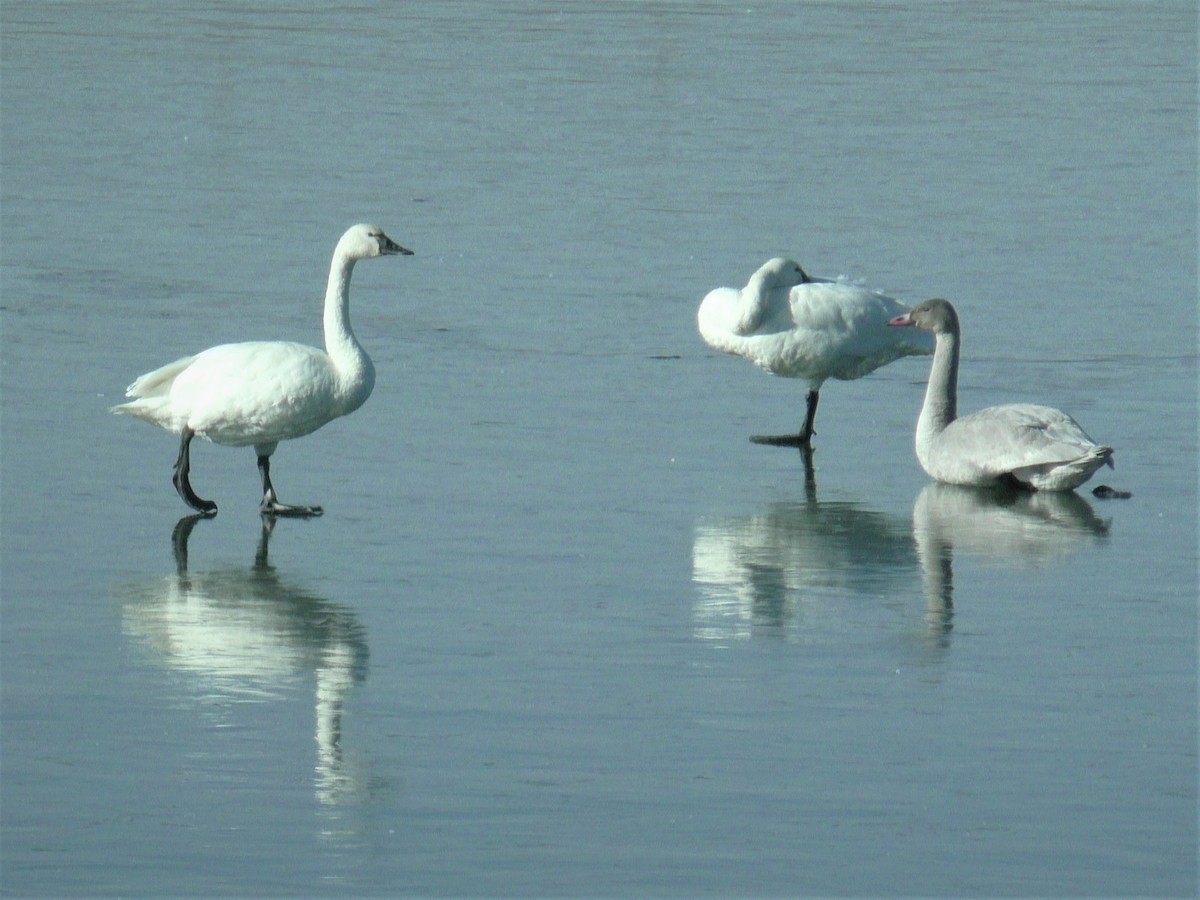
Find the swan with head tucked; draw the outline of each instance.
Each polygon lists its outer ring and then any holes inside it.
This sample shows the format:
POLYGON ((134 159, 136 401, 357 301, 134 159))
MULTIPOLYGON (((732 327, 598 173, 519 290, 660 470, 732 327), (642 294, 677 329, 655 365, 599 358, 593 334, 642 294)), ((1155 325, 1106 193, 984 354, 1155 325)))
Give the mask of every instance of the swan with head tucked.
POLYGON ((805 419, 798 435, 751 437, 757 443, 806 448, 810 445, 821 385, 828 379, 855 380, 901 357, 932 352, 933 342, 929 335, 896 333, 885 326, 889 320, 909 309, 892 298, 847 282, 809 277, 795 261, 777 257, 760 266, 743 289, 718 288, 706 294, 696 316, 701 337, 713 348, 744 357, 772 374, 806 380, 808 384, 805 419))
POLYGON ((137 379, 125 391, 132 401, 113 407, 111 412, 135 416, 181 436, 173 481, 180 496, 188 505, 207 515, 216 514, 217 505, 196 495, 190 484, 190 443, 197 436, 218 444, 237 447, 253 445, 263 488, 261 512, 271 515, 319 516, 322 507, 280 504, 270 478, 269 461, 280 441, 300 437, 360 408, 372 392, 375 376, 372 362, 355 337, 349 319, 349 289, 353 267, 358 260, 397 254, 412 255, 373 225, 355 225, 344 234, 336 246, 331 265, 323 313, 325 350, 293 342, 260 341, 223 344, 172 362, 137 379))
POLYGON ((1028 404, 1011 404, 987 408, 957 419, 957 378, 960 354, 960 328, 957 313, 948 301, 933 298, 888 322, 893 326, 913 326, 933 333, 936 345, 923 407, 918 420, 915 439, 916 456, 925 472, 940 482, 968 486, 984 486, 1005 483, 1031 490, 1050 491, 1072 491, 1105 464, 1112 466, 1113 448, 1097 445, 1070 416, 1054 408, 1028 404))

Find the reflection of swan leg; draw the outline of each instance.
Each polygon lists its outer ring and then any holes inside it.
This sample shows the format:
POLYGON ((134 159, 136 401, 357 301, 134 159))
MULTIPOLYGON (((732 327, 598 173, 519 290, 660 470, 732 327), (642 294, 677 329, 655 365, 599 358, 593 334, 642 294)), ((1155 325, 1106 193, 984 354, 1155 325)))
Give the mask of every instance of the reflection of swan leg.
POLYGON ((191 533, 198 521, 212 517, 206 513, 185 516, 178 521, 174 527, 172 534, 172 546, 178 575, 182 576, 187 574, 188 566, 188 543, 191 533))
POLYGON ((269 547, 269 541, 277 520, 273 515, 263 512, 260 517, 262 525, 260 534, 260 538, 255 557, 255 568, 260 570, 270 568, 268 561, 269 547))
POLYGON ((323 511, 320 506, 288 505, 279 502, 269 476, 269 454, 259 454, 257 462, 262 481, 263 495, 260 511, 267 515, 298 516, 304 517, 321 515, 323 511))
POLYGON ((181 433, 181 439, 179 451, 173 474, 173 483, 180 496, 188 505, 206 515, 216 514, 217 506, 214 502, 202 499, 195 493, 190 484, 189 478, 190 466, 190 444, 194 436, 194 432, 190 427, 184 426, 181 433))
POLYGON ((815 467, 814 468, 813 455, 814 451, 810 445, 804 443, 799 449, 803 462, 805 477, 806 498, 810 501, 816 501, 816 496, 815 467))
POLYGON ((776 446, 781 446, 805 448, 810 446, 811 438, 815 433, 814 423, 819 399, 819 391, 811 388, 806 394, 806 413, 804 422, 799 433, 795 435, 763 436, 752 436, 751 441, 755 443, 776 446))

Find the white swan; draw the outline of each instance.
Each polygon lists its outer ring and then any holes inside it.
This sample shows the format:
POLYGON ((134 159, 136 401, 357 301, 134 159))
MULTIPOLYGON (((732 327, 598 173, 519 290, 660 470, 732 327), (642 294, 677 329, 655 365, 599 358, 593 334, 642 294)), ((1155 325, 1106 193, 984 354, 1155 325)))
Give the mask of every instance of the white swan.
POLYGON ((798 435, 751 437, 756 442, 776 445, 808 447, 813 433, 820 388, 827 379, 855 380, 905 355, 932 353, 934 343, 928 335, 895 333, 885 327, 888 321, 909 308, 879 293, 841 281, 811 278, 791 259, 774 258, 758 269, 743 289, 719 288, 707 293, 696 315, 701 336, 715 349, 745 357, 772 374, 807 380, 806 417, 798 435))
POLYGON ((263 489, 261 512, 273 515, 320 515, 321 506, 282 505, 278 500, 269 476, 269 460, 280 441, 303 436, 361 407, 373 390, 375 375, 372 362, 354 336, 349 319, 349 288, 353 268, 357 260, 395 254, 412 255, 373 225, 355 225, 340 238, 333 255, 324 307, 325 351, 295 342, 244 342, 216 346, 143 375, 127 388, 126 396, 137 399, 111 408, 113 413, 133 415, 182 436, 172 481, 183 501, 210 516, 217 511, 216 503, 197 497, 189 482, 190 444, 194 436, 227 446, 254 446, 263 489))
POLYGON ((915 326, 933 333, 937 341, 924 403, 917 425, 915 441, 916 456, 925 472, 942 483, 979 487, 1004 482, 1027 489, 1050 491, 1070 491, 1087 480, 1102 464, 1112 466, 1113 448, 1097 445, 1070 416, 1056 409, 1028 404, 1011 404, 983 409, 961 419, 957 418, 957 377, 960 353, 960 325, 954 306, 943 299, 928 300, 887 323, 893 326, 915 326))

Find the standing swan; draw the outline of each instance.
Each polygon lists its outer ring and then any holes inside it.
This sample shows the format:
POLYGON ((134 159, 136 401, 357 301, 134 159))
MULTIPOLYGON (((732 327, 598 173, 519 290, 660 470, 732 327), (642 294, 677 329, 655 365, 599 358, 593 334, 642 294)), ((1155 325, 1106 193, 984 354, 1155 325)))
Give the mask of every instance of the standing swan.
POLYGON ((894 333, 885 327, 890 319, 909 308, 879 293, 844 282, 810 277, 791 259, 774 258, 758 269, 744 289, 718 288, 708 293, 698 309, 698 328, 704 340, 715 349, 745 357, 772 374, 807 380, 806 416, 798 435, 751 437, 757 443, 808 448, 813 433, 820 388, 826 379, 853 380, 903 356, 932 353, 933 342, 929 335, 894 333))
POLYGON ((956 412, 957 377, 960 353, 960 327, 955 308, 945 300, 933 299, 917 305, 909 313, 895 317, 888 324, 894 326, 914 326, 932 332, 937 340, 924 404, 918 420, 915 439, 916 456, 925 472, 940 482, 968 486, 983 486, 1004 483, 1030 490, 1069 491, 1083 483, 1105 463, 1112 467, 1113 448, 1097 445, 1069 415, 1052 408, 1028 404, 1011 404, 986 408, 960 419, 956 412))
POLYGON ((349 284, 357 260, 395 254, 412 255, 376 227, 362 224, 350 228, 339 240, 332 259, 324 307, 325 351, 295 342, 245 342, 220 345, 169 364, 138 378, 125 392, 133 401, 113 407, 111 412, 135 416, 182 436, 172 482, 185 503, 208 516, 217 513, 216 503, 198 497, 189 483, 190 443, 195 436, 226 446, 254 446, 263 489, 261 512, 272 515, 313 516, 322 514, 319 506, 286 505, 279 502, 269 475, 269 460, 280 441, 307 435, 333 420, 357 410, 372 393, 375 375, 371 360, 355 338, 349 320, 349 284))

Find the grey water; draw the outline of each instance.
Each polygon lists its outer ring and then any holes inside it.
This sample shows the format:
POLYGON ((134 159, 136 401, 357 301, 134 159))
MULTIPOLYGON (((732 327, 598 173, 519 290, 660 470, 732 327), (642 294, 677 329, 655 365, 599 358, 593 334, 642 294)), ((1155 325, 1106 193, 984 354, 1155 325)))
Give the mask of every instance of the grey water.
POLYGON ((5 895, 697 895, 1194 896, 1197 891, 1197 10, 1194 2, 283 4, 5 2, 0 7, 0 320, 1 332, 0 891, 5 895), (784 253, 815 274, 856 278, 905 302, 950 297, 963 319, 962 409, 1024 399, 1064 408, 1116 453, 1116 465, 1073 495, 1012 497, 931 485, 911 451, 928 360, 914 357, 822 391, 811 477, 797 452, 750 444, 748 435, 798 427, 805 388, 705 348, 694 327, 699 299, 784 253), (319 519, 261 521, 253 453, 196 442, 192 483, 221 510, 195 521, 170 486, 174 436, 106 412, 138 374, 221 341, 268 338, 318 343, 325 275, 336 238, 356 221, 374 222, 417 255, 359 264, 351 314, 379 378, 362 410, 276 452, 272 474, 283 500, 324 505, 319 519), (1133 493, 1127 501, 1095 499, 1100 482, 1133 493))

